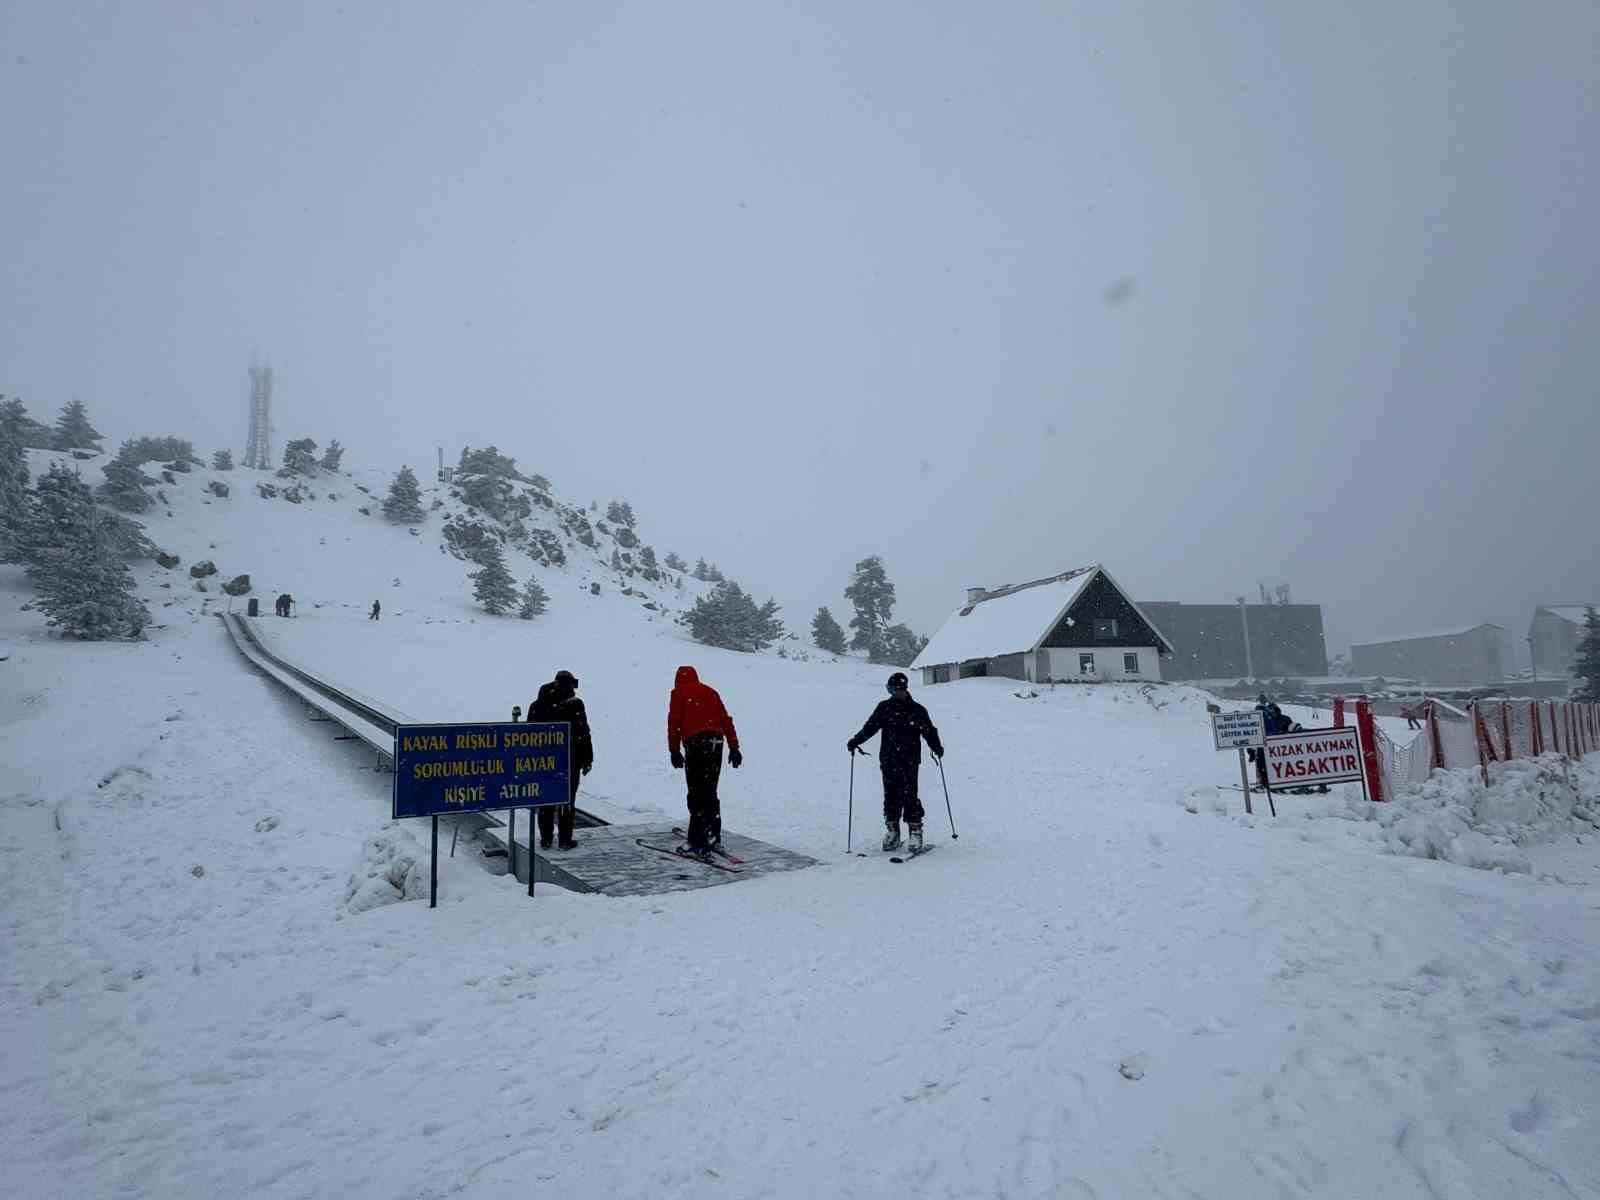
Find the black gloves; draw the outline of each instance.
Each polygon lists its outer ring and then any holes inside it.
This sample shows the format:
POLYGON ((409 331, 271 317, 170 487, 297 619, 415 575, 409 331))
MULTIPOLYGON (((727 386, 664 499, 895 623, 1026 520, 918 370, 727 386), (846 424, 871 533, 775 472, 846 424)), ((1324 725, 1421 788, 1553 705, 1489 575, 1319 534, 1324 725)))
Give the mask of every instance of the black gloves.
POLYGON ((857 742, 853 738, 847 741, 847 749, 849 753, 853 755, 857 752, 859 747, 857 742))
POLYGON ((736 769, 741 766, 743 759, 742 752, 735 746, 730 752, 729 759, 730 766, 736 769))
POLYGON ((592 762, 590 763, 585 763, 580 769, 580 773, 583 775, 587 775, 592 768, 592 762))
POLYGON ((684 759, 681 753, 675 749, 670 752, 671 764, 675 769, 682 769, 684 766, 684 759))

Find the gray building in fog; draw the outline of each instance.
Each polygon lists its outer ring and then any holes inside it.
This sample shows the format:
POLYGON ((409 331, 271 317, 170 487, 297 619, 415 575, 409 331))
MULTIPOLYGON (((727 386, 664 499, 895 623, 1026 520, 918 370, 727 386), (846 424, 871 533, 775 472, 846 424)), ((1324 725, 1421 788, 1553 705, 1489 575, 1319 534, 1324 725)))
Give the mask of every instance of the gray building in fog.
POLYGON ((1471 627, 1351 645, 1351 664, 1354 675, 1411 679, 1426 684, 1466 686, 1500 682, 1504 679, 1505 629, 1497 625, 1485 623, 1471 627))
POLYGON ((1174 680, 1260 678, 1315 678, 1327 675, 1328 664, 1321 607, 1314 604, 1243 604, 1211 604, 1141 601, 1138 607, 1166 634, 1176 652, 1162 663, 1163 678, 1174 680), (1249 653, 1245 650, 1248 629, 1249 653))
POLYGON ((1538 606, 1530 623, 1528 636, 1532 646, 1534 666, 1543 677, 1571 674, 1578 648, 1585 634, 1587 605, 1538 606))

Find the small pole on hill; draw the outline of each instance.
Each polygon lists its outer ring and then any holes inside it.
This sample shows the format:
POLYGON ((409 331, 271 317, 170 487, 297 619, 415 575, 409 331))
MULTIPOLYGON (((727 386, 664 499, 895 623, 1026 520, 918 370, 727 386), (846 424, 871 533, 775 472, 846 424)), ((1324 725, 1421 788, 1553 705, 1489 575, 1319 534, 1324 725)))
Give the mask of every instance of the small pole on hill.
POLYGON ((1252 815, 1251 792, 1248 771, 1246 764, 1246 750, 1241 746, 1238 750, 1239 762, 1241 773, 1241 779, 1245 808, 1247 815, 1252 815))

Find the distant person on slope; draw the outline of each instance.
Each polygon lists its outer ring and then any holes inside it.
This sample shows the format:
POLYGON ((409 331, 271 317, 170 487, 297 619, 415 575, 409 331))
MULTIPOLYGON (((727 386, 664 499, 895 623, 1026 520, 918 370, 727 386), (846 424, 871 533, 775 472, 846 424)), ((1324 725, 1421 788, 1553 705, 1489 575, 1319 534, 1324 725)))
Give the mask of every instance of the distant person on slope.
POLYGON ((569 764, 570 770, 568 803, 536 809, 541 849, 550 849, 559 815, 559 849, 571 849, 576 845, 574 837, 575 805, 581 775, 586 775, 593 766, 593 745, 584 703, 575 696, 579 681, 570 671, 560 670, 552 681, 541 686, 536 698, 529 706, 527 722, 568 722, 570 726, 569 764))
POLYGON ((884 793, 884 814, 886 829, 882 847, 887 852, 901 846, 900 821, 902 814, 907 822, 909 849, 919 852, 923 847, 923 808, 918 795, 918 780, 921 758, 921 742, 925 739, 936 759, 942 759, 946 751, 926 709, 910 696, 908 676, 898 670, 887 679, 889 698, 879 703, 861 730, 847 742, 847 749, 854 755, 864 742, 881 731, 880 760, 884 793))
POLYGON ((369 620, 380 620, 381 608, 380 601, 375 599, 369 614, 369 620))
POLYGON ((721 845, 720 802, 717 791, 725 740, 729 749, 729 765, 738 769, 743 762, 735 726, 717 691, 702 683, 693 667, 679 666, 670 696, 667 724, 667 739, 672 767, 685 770, 689 819, 686 841, 689 851, 702 855, 721 845))

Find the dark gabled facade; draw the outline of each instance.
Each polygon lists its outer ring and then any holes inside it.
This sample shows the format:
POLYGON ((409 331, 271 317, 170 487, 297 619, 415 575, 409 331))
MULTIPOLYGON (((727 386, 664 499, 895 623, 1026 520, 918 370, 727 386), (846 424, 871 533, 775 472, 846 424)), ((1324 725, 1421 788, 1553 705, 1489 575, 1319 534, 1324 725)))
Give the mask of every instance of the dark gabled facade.
POLYGON ((1160 646, 1165 639, 1101 571, 1084 589, 1042 642, 1041 647, 1081 649, 1160 646))

